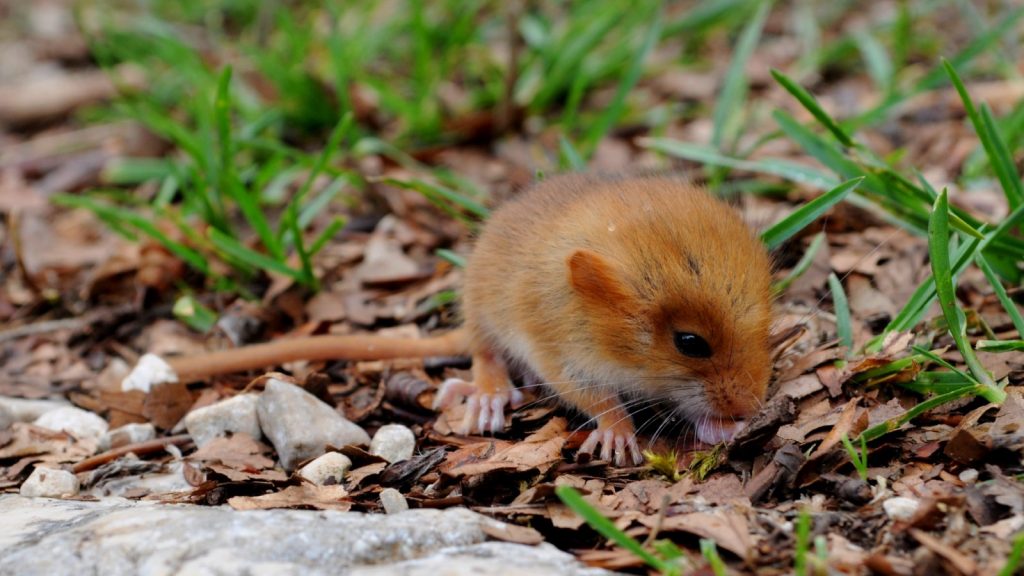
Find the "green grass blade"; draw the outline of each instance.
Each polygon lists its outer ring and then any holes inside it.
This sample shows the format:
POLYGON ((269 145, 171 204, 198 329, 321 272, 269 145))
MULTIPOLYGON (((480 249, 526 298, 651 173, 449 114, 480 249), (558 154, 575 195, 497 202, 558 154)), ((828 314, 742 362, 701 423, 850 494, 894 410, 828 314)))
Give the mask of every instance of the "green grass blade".
POLYGON ((888 433, 896 430, 926 412, 950 402, 972 395, 981 395, 985 385, 971 385, 939 395, 933 397, 919 403, 901 415, 871 427, 862 432, 858 440, 869 442, 881 437, 888 433))
POLYGON ((662 560, 645 549, 640 543, 617 528, 612 521, 604 516, 587 502, 583 498, 577 490, 570 486, 563 485, 555 487, 555 492, 562 502, 580 516, 597 532, 640 558, 654 569, 664 572, 669 570, 670 566, 662 560))
POLYGON ((957 346, 974 377, 988 390, 985 396, 996 404, 1006 396, 995 384, 987 370, 981 364, 967 340, 964 314, 956 303, 955 286, 949 256, 949 228, 947 191, 943 189, 935 203, 929 225, 929 251, 933 277, 935 281, 937 295, 950 332, 957 346))
POLYGON ((828 282, 834 305, 834 312, 836 319, 837 336, 841 345, 847 348, 849 354, 853 349, 853 340, 850 310, 847 297, 839 279, 834 273, 829 273, 828 282))
POLYGON ((979 138, 1006 196, 1011 208, 1015 208, 1024 202, 1024 187, 998 130, 994 130, 994 123, 989 112, 986 120, 984 112, 979 113, 965 86, 951 63, 944 59, 942 63, 945 70, 964 104, 965 110, 979 138))
POLYGON ((244 246, 234 238, 212 227, 208 232, 211 243, 218 249, 230 257, 252 267, 280 274, 289 277, 298 282, 302 283, 306 280, 302 271, 291 268, 282 261, 244 246))
POLYGON ((839 183, 837 179, 829 174, 804 165, 783 160, 765 160, 749 161, 726 156, 707 146, 668 138, 654 137, 656 138, 642 138, 637 141, 643 147, 675 157, 702 163, 758 173, 776 175, 791 181, 805 184, 822 189, 830 189, 839 183))
POLYGON ((560 166, 575 171, 582 171, 586 169, 586 162, 578 150, 566 136, 562 135, 559 139, 560 166))
POLYGON ((257 195, 251 193, 242 186, 235 168, 234 147, 231 126, 231 115, 232 105, 230 91, 232 68, 227 65, 219 76, 214 104, 214 116, 219 144, 219 189, 210 191, 211 196, 224 195, 233 199, 242 211, 247 221, 256 233, 264 247, 278 260, 284 260, 284 250, 271 228, 261 207, 257 195))
POLYGON ((453 265, 459 268, 465 268, 467 264, 467 261, 465 257, 447 249, 438 249, 434 252, 437 256, 449 262, 453 265))
POLYGON ((799 510, 795 530, 794 571, 795 576, 808 576, 807 556, 810 542, 810 530, 811 526, 810 515, 808 508, 804 507, 799 510))
POLYGON ((388 177, 378 180, 382 183, 419 192, 432 201, 440 200, 462 208, 474 216, 484 219, 489 215, 489 210, 481 204, 457 192, 446 187, 429 183, 419 180, 404 180, 396 178, 388 177))
POLYGON ((700 539, 699 544, 702 555, 708 563, 714 576, 728 576, 728 569, 718 552, 715 541, 710 539, 700 539))
POLYGON ((892 90, 895 68, 883 44, 868 31, 860 28, 853 33, 854 40, 861 54, 868 72, 880 92, 887 93, 892 90))
POLYGON ((761 238, 769 249, 775 249, 795 234, 804 228, 832 207, 843 199, 863 182, 863 178, 853 178, 810 201, 762 233, 761 238))
POLYGON ((193 249, 173 240, 164 233, 150 220, 130 210, 126 210, 97 201, 90 197, 65 194, 58 194, 53 197, 54 202, 60 205, 84 208, 89 210, 106 219, 117 221, 129 225, 155 240, 185 262, 205 275, 209 275, 211 271, 205 257, 193 249))
POLYGON ((1024 340, 1016 339, 1018 340, 979 340, 977 344, 978 350, 989 352, 1011 352, 1024 351, 1024 340))
POLYGON ((785 277, 774 285, 772 289, 774 294, 782 294, 790 285, 804 274, 810 267, 815 257, 823 245, 826 237, 824 232, 820 232, 814 236, 807 249, 793 268, 785 277))
POLYGON ((1024 320, 1019 309, 1007 293, 1001 282, 982 253, 978 253, 975 258, 975 262, 983 272, 991 285, 994 292, 1009 316, 1019 336, 1024 338, 1024 320))
POLYGON ((746 100, 747 90, 746 66, 760 39, 763 28, 772 4, 770 0, 759 0, 756 11, 742 31, 733 50, 733 55, 725 75, 713 113, 713 128, 711 143, 714 148, 722 149, 727 132, 739 126, 739 116, 743 111, 743 105, 746 100))
POLYGON ((1012 576, 1017 573, 1021 563, 1022 557, 1024 557, 1024 533, 1018 533, 1014 538, 1011 550, 1006 562, 996 576, 1012 576))
POLYGON ((345 219, 339 216, 335 216, 330 223, 313 241, 310 245, 308 252, 311 257, 316 255, 326 244, 333 237, 343 228, 346 223, 345 219))
POLYGON ((634 57, 618 86, 615 94, 611 103, 601 114, 586 133, 583 140, 584 157, 590 156, 599 142, 622 116, 625 108, 627 96, 637 83, 643 70, 644 64, 660 37, 662 18, 659 10, 655 15, 652 23, 645 34, 644 41, 634 57))
POLYGON ((777 82, 792 95, 813 115, 816 120, 832 133, 843 146, 853 147, 854 143, 850 136, 844 131, 818 103, 816 99, 802 87, 779 71, 772 68, 771 73, 777 82))

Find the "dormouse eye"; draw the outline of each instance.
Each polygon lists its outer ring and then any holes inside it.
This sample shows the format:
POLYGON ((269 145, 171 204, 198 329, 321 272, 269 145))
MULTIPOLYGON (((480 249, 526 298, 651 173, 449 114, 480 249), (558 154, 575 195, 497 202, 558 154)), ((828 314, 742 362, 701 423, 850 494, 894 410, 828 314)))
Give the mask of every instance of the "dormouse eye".
POLYGON ((712 354, 711 346, 700 336, 692 333, 684 332, 675 332, 673 337, 675 346, 680 353, 686 356, 694 358, 709 358, 712 354))

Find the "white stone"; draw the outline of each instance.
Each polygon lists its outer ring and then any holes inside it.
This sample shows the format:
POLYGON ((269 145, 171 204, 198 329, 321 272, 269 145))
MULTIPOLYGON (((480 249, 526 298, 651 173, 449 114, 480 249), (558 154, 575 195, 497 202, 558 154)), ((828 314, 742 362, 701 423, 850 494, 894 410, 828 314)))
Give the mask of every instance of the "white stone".
POLYGON ((122 391, 138 390, 147 394, 157 384, 178 382, 178 377, 171 366, 159 356, 154 354, 145 354, 139 360, 135 367, 122 381, 122 391))
POLYGON ((328 485, 336 485, 342 483, 345 474, 352 466, 351 460, 346 456, 340 453, 331 451, 317 458, 299 469, 298 475, 313 484, 321 486, 328 485))
POLYGON ((70 406, 67 401, 60 400, 28 399, 0 396, 0 411, 7 411, 13 419, 13 422, 32 422, 47 412, 60 408, 70 406))
POLYGON ((103 418, 91 412, 72 406, 65 406, 45 413, 35 420, 34 424, 41 427, 57 431, 64 431, 80 439, 91 439, 97 441, 107 432, 109 425, 103 418))
POLYGON ((409 510, 408 502, 402 494, 397 490, 393 488, 384 488, 379 495, 382 506, 387 514, 395 514, 409 510))
POLYGON ((978 470, 971 468, 969 468, 964 470, 959 474, 958 478, 963 482, 967 484, 972 484, 976 482, 979 476, 978 470))
POLYGON ((389 463, 393 463, 411 458, 415 449, 415 435, 408 427, 398 424, 388 424, 380 428, 373 437, 370 446, 370 452, 384 459, 389 463))
POLYGON ((214 439, 229 433, 245 433, 257 439, 262 435, 257 412, 258 396, 254 394, 240 394, 228 399, 192 411, 184 417, 184 422, 186 429, 196 443, 198 447, 202 447, 214 439))
POLYGON ((104 451, 123 446, 133 444, 149 441, 156 437, 156 430, 153 424, 149 423, 130 423, 109 431, 102 436, 99 443, 99 449, 104 451))
POLYGON ((79 482, 75 474, 65 470, 45 468, 37 466, 29 477, 23 483, 20 488, 20 495, 27 497, 43 497, 56 498, 76 495, 79 490, 79 482))
POLYGON ((328 445, 340 448, 347 445, 367 446, 371 439, 362 428, 346 419, 334 409, 294 384, 271 378, 267 382, 264 392, 260 396, 257 406, 260 428, 275 448, 282 465, 287 470, 291 470, 299 462, 322 455, 328 445))
POLYGON ((888 517, 893 520, 902 521, 906 521, 913 517, 920 505, 919 501, 911 498, 903 497, 893 497, 883 501, 883 508, 888 517))

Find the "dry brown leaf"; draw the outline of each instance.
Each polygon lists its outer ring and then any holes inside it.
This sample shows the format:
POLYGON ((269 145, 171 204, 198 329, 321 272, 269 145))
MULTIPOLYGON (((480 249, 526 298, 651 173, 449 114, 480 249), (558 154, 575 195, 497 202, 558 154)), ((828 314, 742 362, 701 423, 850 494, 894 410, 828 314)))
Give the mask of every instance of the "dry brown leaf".
POLYGON ((522 472, 537 470, 544 472, 562 461, 562 451, 568 435, 566 431, 567 421, 561 417, 555 417, 536 432, 520 442, 512 443, 481 461, 470 461, 449 465, 459 460, 447 459, 443 470, 445 474, 454 477, 472 476, 500 470, 522 472))
MULTIPOLYGON (((719 548, 723 548, 742 558, 748 558, 754 542, 746 515, 734 509, 718 509, 711 512, 697 512, 665 517, 661 523, 661 530, 666 532, 681 531, 714 540, 719 548)), ((652 516, 640 518, 640 522, 649 528, 655 528, 658 518, 652 516)))
POLYGON ((351 502, 347 500, 348 493, 341 485, 325 486, 316 486, 305 483, 297 486, 290 486, 278 492, 254 497, 238 496, 228 499, 227 504, 237 510, 259 510, 283 508, 310 508, 322 510, 328 510, 347 511, 351 509, 351 502))

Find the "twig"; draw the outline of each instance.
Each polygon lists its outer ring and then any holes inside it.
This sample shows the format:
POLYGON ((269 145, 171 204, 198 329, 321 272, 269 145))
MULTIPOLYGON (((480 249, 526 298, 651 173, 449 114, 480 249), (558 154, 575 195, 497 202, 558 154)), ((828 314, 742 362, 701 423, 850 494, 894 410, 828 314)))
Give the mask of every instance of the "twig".
POLYGON ((141 455, 159 451, 172 444, 177 445, 185 444, 193 439, 189 434, 181 434, 122 446, 85 459, 73 466, 72 471, 77 473, 91 470, 130 453, 141 455))

